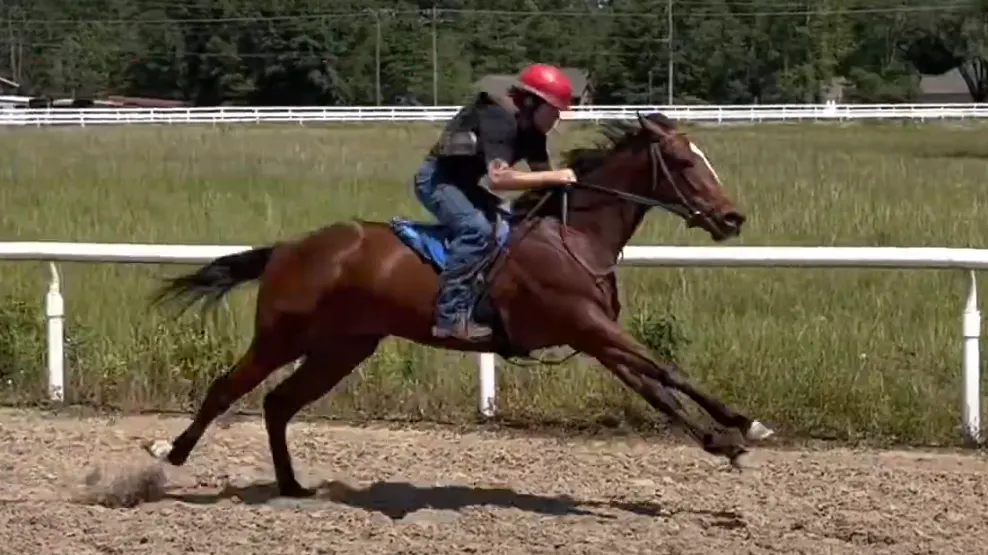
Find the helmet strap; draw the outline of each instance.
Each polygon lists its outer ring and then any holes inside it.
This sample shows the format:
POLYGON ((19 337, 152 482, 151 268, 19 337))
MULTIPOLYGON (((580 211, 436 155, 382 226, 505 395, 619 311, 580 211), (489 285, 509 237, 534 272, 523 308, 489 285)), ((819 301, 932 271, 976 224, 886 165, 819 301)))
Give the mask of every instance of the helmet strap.
POLYGON ((534 114, 544 101, 533 93, 522 89, 515 89, 513 96, 521 119, 525 124, 529 124, 533 123, 534 114))

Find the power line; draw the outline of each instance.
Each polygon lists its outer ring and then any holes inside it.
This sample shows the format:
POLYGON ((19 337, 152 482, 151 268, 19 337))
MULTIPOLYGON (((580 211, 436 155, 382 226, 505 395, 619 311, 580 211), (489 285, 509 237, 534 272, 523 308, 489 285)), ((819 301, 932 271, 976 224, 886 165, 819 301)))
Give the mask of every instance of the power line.
MULTIPOLYGON (((306 14, 263 16, 246 16, 203 18, 138 18, 122 19, 116 18, 88 19, 84 18, 66 19, 15 19, 14 23, 31 25, 42 24, 87 24, 130 25, 252 23, 250 22, 309 21, 330 20, 348 18, 373 18, 376 11, 394 17, 415 15, 424 19, 429 17, 429 10, 380 10, 368 9, 361 11, 339 12, 319 12, 306 14)), ((686 0, 677 0, 675 6, 695 6, 728 8, 728 11, 683 11, 679 17, 704 17, 710 19, 765 16, 835 16, 946 12, 962 12, 973 8, 969 2, 933 5, 820 9, 797 9, 746 11, 730 11, 731 4, 690 2, 686 0)), ((546 16, 553 17, 581 17, 628 18, 661 17, 665 13, 624 11, 604 9, 580 11, 570 10, 501 10, 436 8, 437 16, 448 15, 526 17, 546 16)))
MULTIPOLYGON (((698 14, 694 12, 685 12, 685 15, 693 16, 697 15, 718 17, 784 15, 840 15, 865 14, 958 11, 972 9, 969 2, 962 3, 933 5, 923 6, 903 6, 880 8, 813 9, 741 12, 737 13, 705 12, 698 14)), ((496 15, 527 16, 540 15, 586 17, 588 12, 580 11, 487 10, 457 10, 449 9, 440 11, 448 13, 466 13, 482 15, 496 15)), ((592 14, 604 17, 633 17, 656 16, 665 15, 651 12, 600 11, 592 14)), ((684 4, 683 0, 677 0, 675 4, 678 8, 684 4)))
MULTIPOLYGON (((767 7, 774 10, 783 9, 798 9, 806 10, 807 0, 782 0, 771 2, 764 0, 676 0, 676 4, 682 6, 723 7, 727 8, 738 7, 767 7)), ((556 10, 552 9, 544 10, 538 8, 523 10, 485 10, 473 8, 444 8, 436 5, 436 10, 442 12, 500 11, 517 13, 532 12, 549 14, 564 12, 578 13, 599 12, 614 12, 619 13, 623 10, 606 7, 596 8, 588 5, 583 9, 556 10)), ((137 7, 143 9, 192 8, 202 10, 202 4, 194 0, 147 0, 138 3, 137 7)), ((358 15, 376 11, 381 12, 397 11, 412 12, 431 12, 431 8, 398 10, 384 7, 369 7, 364 9, 330 12, 344 15, 351 14, 358 15)), ((869 0, 870 4, 876 5, 885 3, 887 8, 912 8, 917 7, 934 8, 939 5, 935 3, 904 5, 902 0, 869 0)), ((624 11, 624 13, 648 14, 649 12, 624 11)), ((656 0, 656 7, 663 6, 662 0, 656 0)), ((846 8, 851 10, 864 9, 875 9, 871 8, 846 8)), ((104 11, 101 5, 98 11, 104 11)))
MULTIPOLYGON (((282 56, 304 58, 318 58, 323 60, 335 62, 343 57, 330 51, 299 50, 281 50, 266 52, 249 52, 245 53, 235 52, 183 52, 172 54, 148 52, 140 53, 123 46, 114 46, 100 49, 102 52, 115 54, 132 55, 133 61, 178 60, 189 58, 220 59, 224 58, 235 59, 239 58, 252 59, 272 59, 282 56)), ((26 42, 19 42, 0 39, 0 46, 11 46, 18 45, 26 48, 47 49, 53 50, 66 48, 66 43, 26 42)), ((589 56, 610 56, 625 58, 642 59, 643 52, 626 52, 615 50, 606 50, 594 49, 589 56)), ((382 60, 387 61, 395 55, 385 53, 382 60)), ((665 41, 655 40, 657 44, 665 41)))

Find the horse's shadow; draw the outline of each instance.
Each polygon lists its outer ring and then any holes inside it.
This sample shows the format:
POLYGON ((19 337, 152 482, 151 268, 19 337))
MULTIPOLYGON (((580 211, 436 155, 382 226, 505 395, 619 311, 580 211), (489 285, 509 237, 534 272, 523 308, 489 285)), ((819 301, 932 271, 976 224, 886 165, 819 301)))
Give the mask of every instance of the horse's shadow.
MULTIPOLYGON (((396 520, 423 509, 458 511, 470 506, 487 506, 518 509, 533 513, 556 516, 590 516, 606 519, 617 519, 616 515, 600 512, 600 509, 620 510, 644 516, 662 517, 672 515, 657 504, 649 502, 595 501, 582 501, 566 496, 543 496, 516 492, 507 488, 488 488, 464 486, 445 486, 425 487, 403 482, 376 482, 365 488, 356 488, 338 481, 323 481, 309 500, 337 503, 371 512, 378 512, 396 520)), ((277 486, 271 482, 257 482, 243 487, 228 485, 219 491, 210 493, 173 493, 165 496, 170 499, 195 504, 212 504, 235 498, 248 505, 263 505, 279 498, 277 486)))

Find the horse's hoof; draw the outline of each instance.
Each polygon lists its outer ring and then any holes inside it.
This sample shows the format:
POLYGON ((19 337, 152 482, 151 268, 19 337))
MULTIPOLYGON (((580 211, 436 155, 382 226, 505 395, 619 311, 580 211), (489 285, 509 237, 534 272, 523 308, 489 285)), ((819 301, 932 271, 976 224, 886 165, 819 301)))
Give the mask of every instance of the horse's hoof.
POLYGON ((310 498, 316 494, 316 490, 304 488, 304 487, 297 483, 281 486, 278 491, 282 497, 301 499, 304 498, 310 498))
POLYGON ((730 461, 731 467, 739 471, 754 467, 750 458, 750 453, 742 449, 740 452, 730 457, 730 461))
POLYGON ((171 452, 173 447, 172 443, 166 440, 147 440, 142 444, 142 448, 153 457, 160 460, 164 460, 171 452))
POLYGON ((751 423, 745 435, 745 440, 749 442, 760 442, 772 436, 775 432, 758 421, 756 420, 751 423))

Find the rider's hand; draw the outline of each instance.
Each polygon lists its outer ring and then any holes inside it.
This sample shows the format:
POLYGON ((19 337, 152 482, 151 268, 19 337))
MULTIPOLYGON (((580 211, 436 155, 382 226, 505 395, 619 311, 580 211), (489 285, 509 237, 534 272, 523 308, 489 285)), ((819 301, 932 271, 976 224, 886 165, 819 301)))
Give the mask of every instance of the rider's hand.
POLYGON ((577 182, 577 178, 574 171, 568 168, 558 170, 559 176, 560 184, 573 184, 577 182))

